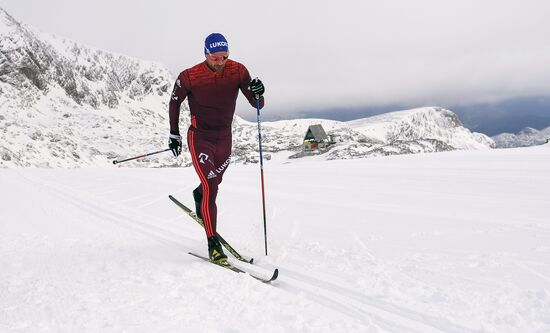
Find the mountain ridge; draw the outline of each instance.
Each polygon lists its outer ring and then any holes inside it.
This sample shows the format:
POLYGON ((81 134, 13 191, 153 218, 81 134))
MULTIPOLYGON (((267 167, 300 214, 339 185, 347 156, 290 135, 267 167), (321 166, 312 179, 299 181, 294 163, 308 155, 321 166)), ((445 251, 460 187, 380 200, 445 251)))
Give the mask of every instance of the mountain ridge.
POLYGON ((545 128, 541 130, 538 130, 530 127, 526 127, 517 133, 502 133, 498 135, 491 137, 495 142, 497 148, 510 148, 525 147, 537 145, 545 144, 550 137, 550 127, 545 128))

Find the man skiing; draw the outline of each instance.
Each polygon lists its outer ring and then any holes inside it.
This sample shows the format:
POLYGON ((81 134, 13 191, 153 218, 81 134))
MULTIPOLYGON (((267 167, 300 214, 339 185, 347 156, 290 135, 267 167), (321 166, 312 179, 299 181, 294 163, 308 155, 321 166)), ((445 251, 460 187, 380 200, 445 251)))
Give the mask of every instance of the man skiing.
POLYGON ((216 199, 219 185, 229 164, 232 146, 232 138, 231 127, 236 105, 239 89, 254 108, 259 100, 259 106, 263 109, 265 88, 259 79, 252 79, 245 66, 229 58, 228 42, 222 34, 213 33, 206 37, 204 47, 205 61, 181 72, 176 80, 169 104, 169 114, 170 126, 169 147, 176 157, 180 154, 182 145, 179 125, 180 105, 187 97, 191 115, 191 124, 187 133, 187 141, 193 164, 201 183, 193 192, 197 215, 203 220, 207 237, 210 260, 221 265, 228 260, 216 236, 217 214, 216 199))

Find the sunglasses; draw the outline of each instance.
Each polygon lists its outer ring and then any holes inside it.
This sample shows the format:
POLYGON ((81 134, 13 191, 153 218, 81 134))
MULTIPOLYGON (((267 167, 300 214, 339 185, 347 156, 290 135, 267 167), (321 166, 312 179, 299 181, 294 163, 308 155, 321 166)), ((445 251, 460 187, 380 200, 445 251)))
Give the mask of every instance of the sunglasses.
POLYGON ((228 55, 226 56, 219 56, 211 55, 209 54, 208 56, 211 60, 216 61, 224 61, 228 59, 228 55))

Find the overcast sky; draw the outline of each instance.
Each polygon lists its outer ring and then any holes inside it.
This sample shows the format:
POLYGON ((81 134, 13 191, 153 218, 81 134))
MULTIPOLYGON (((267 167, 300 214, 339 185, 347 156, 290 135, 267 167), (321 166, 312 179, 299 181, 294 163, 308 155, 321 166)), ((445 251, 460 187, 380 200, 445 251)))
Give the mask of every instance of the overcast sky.
MULTIPOLYGON (((258 76, 266 85, 267 110, 283 116, 328 109, 374 107, 389 105, 449 105, 496 101, 512 97, 534 95, 550 95, 550 0, 422 0, 348 1, 342 0, 208 1, 72 0, 0 0, 0 5, 18 20, 39 29, 102 49, 163 63, 174 75, 203 60, 203 40, 210 32, 221 32, 228 40, 232 58, 246 65, 253 77, 258 76)), ((245 114, 240 107, 238 114, 245 114)))

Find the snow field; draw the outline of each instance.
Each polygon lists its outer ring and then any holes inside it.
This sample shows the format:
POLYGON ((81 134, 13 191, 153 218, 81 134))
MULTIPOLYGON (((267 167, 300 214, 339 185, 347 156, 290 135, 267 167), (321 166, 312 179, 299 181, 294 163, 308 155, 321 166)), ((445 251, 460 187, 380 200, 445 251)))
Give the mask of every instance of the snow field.
POLYGON ((204 232, 167 199, 169 193, 191 206, 191 190, 199 183, 192 168, 162 169, 136 169, 118 168, 61 170, 39 169, 0 169, 0 267, 0 332, 70 332, 74 331, 141 332, 545 332, 550 331, 550 216, 547 203, 550 192, 550 148, 544 147, 483 151, 461 151, 341 161, 317 161, 313 158, 281 163, 277 157, 265 165, 269 256, 264 258, 259 169, 258 165, 230 165, 219 191, 219 232, 238 250, 256 258, 258 269, 279 267, 280 278, 270 286, 187 256, 186 251, 206 253, 204 232))

